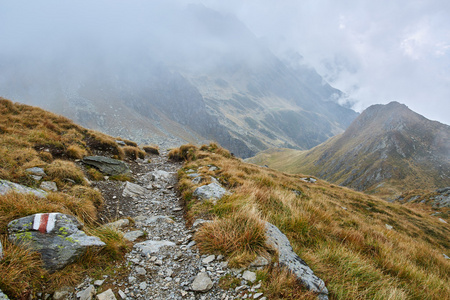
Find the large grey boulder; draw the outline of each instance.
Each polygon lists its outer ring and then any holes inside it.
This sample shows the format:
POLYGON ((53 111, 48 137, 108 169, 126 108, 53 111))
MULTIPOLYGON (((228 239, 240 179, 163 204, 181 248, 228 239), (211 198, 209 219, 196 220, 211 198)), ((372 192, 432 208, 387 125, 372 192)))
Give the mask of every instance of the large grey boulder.
POLYGON ((9 299, 7 295, 5 295, 0 289, 0 300, 8 300, 9 299))
POLYGON ((0 195, 4 195, 11 191, 22 194, 32 194, 36 196, 41 198, 45 198, 46 197, 48 193, 45 191, 41 189, 30 188, 22 185, 5 180, 0 179, 0 195))
POLYGON ((128 166, 125 162, 118 160, 102 156, 85 156, 82 161, 86 164, 93 166, 100 170, 102 173, 113 176, 114 175, 126 174, 130 172, 128 166))
POLYGON ((97 237, 91 236, 87 236, 83 231, 79 230, 82 226, 74 216, 58 213, 44 213, 42 214, 36 214, 11 221, 8 225, 9 240, 15 244, 22 244, 41 254, 45 268, 52 272, 60 269, 73 262, 80 256, 84 254, 88 247, 102 247, 106 245, 97 237))
POLYGON ((201 186, 196 189, 195 190, 193 195, 198 198, 202 200, 210 200, 214 203, 215 203, 228 193, 226 189, 216 182, 209 183, 211 184, 201 186))
POLYGON ((279 262, 281 266, 284 266, 292 272, 301 282, 305 287, 314 292, 319 294, 319 299, 328 299, 328 291, 323 280, 316 276, 306 263, 294 252, 288 239, 276 226, 266 221, 266 244, 270 247, 276 250, 279 254, 279 262))
POLYGON ((137 184, 132 183, 127 181, 126 183, 123 191, 122 194, 124 197, 136 197, 143 196, 147 193, 147 189, 137 184))

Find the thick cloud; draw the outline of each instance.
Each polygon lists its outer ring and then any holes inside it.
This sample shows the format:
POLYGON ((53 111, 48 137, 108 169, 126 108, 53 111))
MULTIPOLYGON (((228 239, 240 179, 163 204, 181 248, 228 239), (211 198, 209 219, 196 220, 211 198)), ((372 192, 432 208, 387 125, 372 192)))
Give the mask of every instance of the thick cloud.
MULTIPOLYGON (((354 109, 361 110, 372 104, 389 102, 395 100, 406 104, 412 109, 429 118, 450 124, 450 18, 450 2, 446 0, 363 1, 359 0, 336 1, 332 0, 245 0, 210 1, 206 0, 183 1, 179 0, 151 1, 137 0, 108 0, 86 1, 50 0, 44 1, 0 0, 0 37, 1 41, 0 58, 18 57, 33 54, 41 60, 50 60, 63 53, 75 53, 79 56, 94 51, 95 46, 100 60, 109 56, 132 55, 133 51, 145 51, 156 57, 161 54, 183 61, 184 55, 198 55, 200 59, 205 56, 189 46, 201 42, 218 49, 228 46, 219 40, 200 40, 209 36, 204 28, 182 25, 192 21, 179 12, 192 2, 200 3, 224 13, 234 14, 277 54, 282 56, 294 51, 303 55, 303 62, 313 65, 331 84, 347 93, 354 102, 354 109), (194 34, 182 30, 198 31, 198 41, 186 40, 194 34), (85 49, 74 52, 69 49, 85 49)), ((80 62, 80 57, 67 57, 75 63, 80 62)))
POLYGON ((206 1, 208 5, 233 12, 250 27, 253 32, 268 42, 273 51, 279 54, 294 50, 302 54, 306 62, 311 64, 334 86, 344 91, 356 102, 354 108, 360 111, 370 105, 377 103, 385 103, 395 100, 406 104, 412 109, 428 118, 450 124, 450 43, 450 2, 446 0, 413 0, 393 1, 387 0, 373 1, 349 0, 345 1, 323 0, 306 0, 302 1, 290 0, 277 1, 273 0, 247 0, 218 4, 214 1, 206 1))

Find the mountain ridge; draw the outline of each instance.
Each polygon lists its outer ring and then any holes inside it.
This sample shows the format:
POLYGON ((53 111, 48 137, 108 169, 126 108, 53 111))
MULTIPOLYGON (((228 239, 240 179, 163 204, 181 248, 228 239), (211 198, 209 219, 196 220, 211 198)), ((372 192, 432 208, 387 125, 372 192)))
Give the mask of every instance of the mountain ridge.
POLYGON ((405 105, 395 102, 384 105, 374 105, 363 111, 343 133, 310 150, 299 153, 294 151, 290 152, 294 158, 289 161, 290 167, 284 166, 281 162, 287 154, 281 156, 279 151, 273 151, 267 155, 272 158, 249 159, 251 161, 263 164, 272 159, 272 163, 267 164, 285 171, 308 173, 339 184, 361 190, 390 195, 398 194, 408 189, 426 188, 433 189, 445 187, 450 185, 450 126, 435 121, 431 121, 412 111, 405 105))

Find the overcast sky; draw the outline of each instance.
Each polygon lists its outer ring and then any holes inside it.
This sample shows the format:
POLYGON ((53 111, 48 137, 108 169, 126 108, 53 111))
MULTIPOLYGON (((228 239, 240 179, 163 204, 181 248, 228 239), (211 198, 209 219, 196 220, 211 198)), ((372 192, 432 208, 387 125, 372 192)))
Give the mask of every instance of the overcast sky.
MULTIPOLYGON (((360 111, 372 104, 387 103, 394 100, 406 104, 413 110, 431 119, 450 124, 450 0, 444 0, 256 0, 185 0, 146 1, 142 0, 57 0, 28 1, 18 0, 0 0, 0 41, 1 48, 19 52, 14 46, 17 41, 21 41, 22 51, 39 50, 34 46, 23 44, 23 40, 36 38, 37 30, 60 33, 52 36, 57 38, 70 33, 57 26, 61 20, 71 19, 85 27, 81 33, 90 32, 89 26, 102 17, 105 5, 116 4, 114 12, 107 15, 117 25, 112 30, 125 32, 124 36, 145 22, 145 10, 151 2, 154 18, 165 18, 163 14, 170 14, 172 6, 180 7, 192 2, 200 3, 224 13, 234 14, 249 27, 251 31, 269 46, 274 53, 281 56, 295 50, 303 56, 304 62, 312 65, 329 83, 347 93, 355 102, 354 110, 360 111), (36 23, 35 14, 45 18, 36 23), (135 23, 130 21, 133 14, 137 15, 135 23), (40 14, 41 9, 52 13, 40 14), (78 10, 71 7, 78 2, 78 10), (19 29, 18 33, 7 28, 19 29), (93 3, 97 3, 96 9, 92 9, 93 3), (160 15, 156 10, 161 7, 160 15), (61 10, 67 4, 68 9, 61 10), (86 23, 83 18, 91 20, 86 23), (120 19, 128 14, 128 18, 120 19), (22 36, 26 32, 30 36, 22 36)), ((56 46, 43 43, 40 50, 56 46)), ((74 30, 71 34, 80 34, 80 31, 74 30)), ((107 36, 100 37, 106 40, 112 37, 107 36)))
POLYGON ((260 0, 228 1, 200 1, 209 6, 234 13, 259 37, 265 38, 274 52, 280 54, 289 50, 295 50, 334 86, 344 91, 357 102, 354 108, 359 111, 373 104, 386 103, 395 100, 407 105, 413 110, 431 119, 450 124, 450 0, 318 0, 260 0))

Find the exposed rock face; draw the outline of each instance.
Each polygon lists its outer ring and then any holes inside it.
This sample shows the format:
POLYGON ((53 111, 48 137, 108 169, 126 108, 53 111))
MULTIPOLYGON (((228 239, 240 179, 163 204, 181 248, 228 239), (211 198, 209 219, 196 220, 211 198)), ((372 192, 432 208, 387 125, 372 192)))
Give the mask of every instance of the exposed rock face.
POLYGON ((47 196, 47 192, 43 190, 39 189, 31 188, 15 183, 5 180, 0 179, 0 195, 4 195, 12 191, 19 193, 25 194, 27 193, 32 194, 41 198, 45 198, 47 196))
POLYGON ((392 201, 397 201, 403 203, 424 203, 430 205, 434 208, 450 207, 450 187, 444 187, 446 188, 441 188, 434 191, 433 192, 420 190, 414 191, 409 191, 399 196, 392 201))
POLYGON ((49 213, 47 214, 38 214, 32 215, 11 221, 8 225, 9 240, 15 244, 26 243, 31 249, 41 253, 45 268, 52 272, 62 268, 71 263, 78 257, 85 253, 88 247, 102 247, 106 245, 98 237, 88 236, 80 229, 81 225, 74 216, 58 213, 49 213))
POLYGON ((104 292, 97 295, 97 299, 100 300, 116 300, 116 298, 112 290, 110 289, 109 289, 104 292))
POLYGON ((436 190, 436 194, 437 193, 439 194, 435 196, 433 200, 433 206, 436 207, 450 207, 450 187, 445 187, 447 188, 443 188, 436 190))
POLYGON ((294 252, 288 239, 276 226, 266 221, 266 235, 267 239, 266 242, 269 246, 278 251, 279 255, 279 261, 280 265, 284 266, 297 276, 304 286, 310 290, 319 294, 322 299, 327 299, 328 291, 323 280, 317 277, 305 262, 294 252))
POLYGON ((219 184, 215 182, 213 182, 213 183, 199 187, 195 190, 193 195, 198 198, 204 200, 210 200, 214 203, 221 199, 222 197, 228 193, 226 189, 225 189, 219 184))
POLYGON ((84 157, 82 161, 86 164, 93 166, 100 170, 102 173, 113 176, 114 175, 126 174, 130 172, 130 171, 126 163, 122 161, 102 156, 88 156, 84 157))

